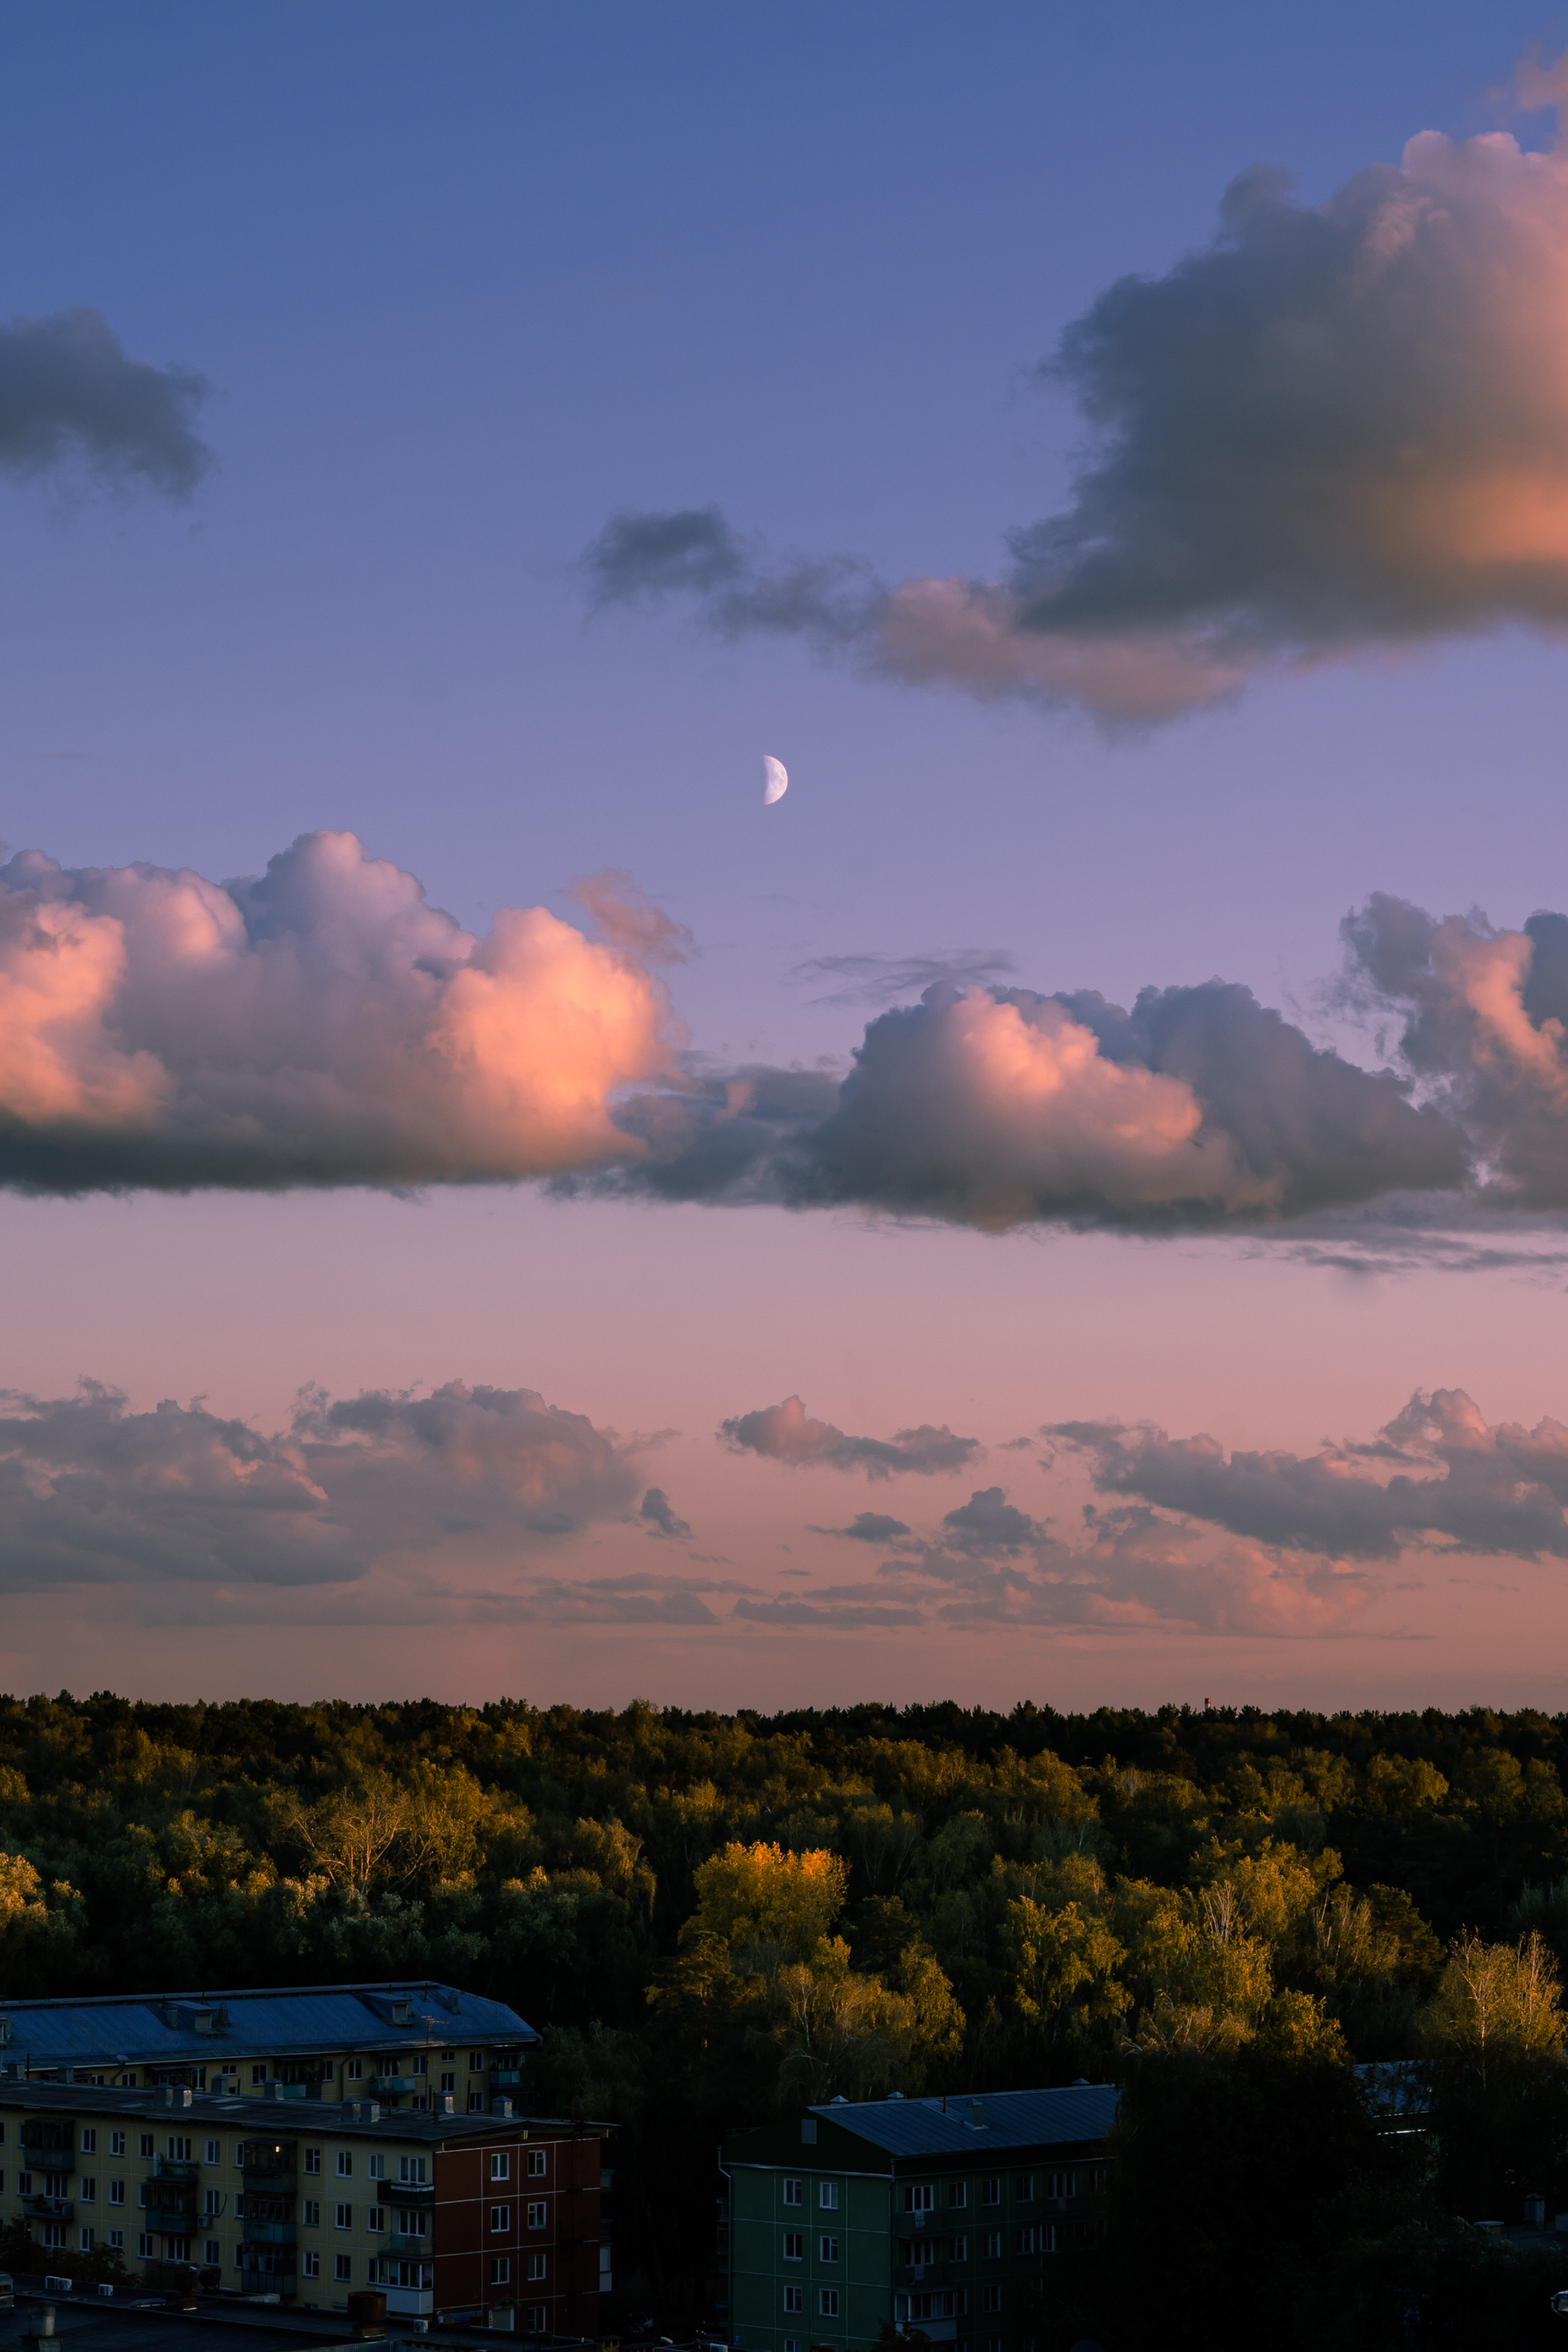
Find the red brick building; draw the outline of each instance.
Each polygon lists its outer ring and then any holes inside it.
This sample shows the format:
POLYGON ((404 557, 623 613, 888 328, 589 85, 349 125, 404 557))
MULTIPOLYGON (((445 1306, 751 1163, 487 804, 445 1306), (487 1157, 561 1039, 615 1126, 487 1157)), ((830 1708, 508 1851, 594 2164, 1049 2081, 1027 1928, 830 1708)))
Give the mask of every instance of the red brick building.
POLYGON ((581 2336, 597 2335, 601 2267, 601 2141, 590 2126, 578 2133, 538 2122, 436 2147, 433 2158, 432 2239, 434 2307, 438 2314, 511 2303, 519 2332, 581 2336))

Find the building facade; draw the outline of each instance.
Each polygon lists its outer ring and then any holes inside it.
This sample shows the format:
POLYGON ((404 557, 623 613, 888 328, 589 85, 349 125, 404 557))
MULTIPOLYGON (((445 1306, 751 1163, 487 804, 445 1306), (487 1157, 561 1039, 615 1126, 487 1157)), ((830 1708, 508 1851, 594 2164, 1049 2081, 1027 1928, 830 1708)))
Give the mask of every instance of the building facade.
POLYGON ((233 2096, 376 2100, 383 2108, 426 2106, 444 2097, 455 2098, 460 2113, 483 2113, 497 2095, 520 2104, 524 2054, 541 2037, 508 2006, 450 1987, 418 1981, 227 1992, 25 2001, 0 2008, 0 2084, 37 2079, 131 2089, 174 2086, 233 2096))
POLYGON ((390 2312, 435 2317, 496 2315, 527 2334, 596 2336, 601 2286, 610 2284, 601 2245, 602 2127, 513 2116, 503 2099, 489 2115, 460 2113, 456 2093, 386 2113, 374 2101, 290 2103, 279 2089, 260 2101, 171 2084, 143 2092, 87 2084, 0 2082, 0 2221, 24 2224, 39 2250, 37 2268, 68 2274, 72 2257, 109 2247, 152 2284, 166 2284, 189 2263, 208 2273, 203 2284, 244 2295, 275 2295, 307 2308, 340 2308, 361 2288, 384 2291, 390 2312))
POLYGON ((1057 2090, 993 2094, 960 2099, 894 2099, 816 2107, 796 2122, 738 2135, 722 2151, 730 2185, 728 2335, 741 2352, 868 2352, 885 2325, 913 2327, 959 2352, 1002 2352, 1010 2319, 1048 2292, 1050 2257, 1072 2238, 1100 2231, 1105 2142, 1119 2096, 1113 2086, 1083 2084, 1057 2090))

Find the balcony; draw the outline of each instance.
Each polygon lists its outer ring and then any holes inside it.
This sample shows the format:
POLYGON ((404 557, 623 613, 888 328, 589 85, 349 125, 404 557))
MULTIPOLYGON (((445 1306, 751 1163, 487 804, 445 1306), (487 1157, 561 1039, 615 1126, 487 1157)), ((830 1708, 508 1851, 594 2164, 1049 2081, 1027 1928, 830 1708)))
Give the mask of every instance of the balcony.
POLYGON ((370 2083, 368 2095, 374 2098, 390 2097, 417 2093, 425 2087, 426 2078, 395 2074, 374 2076, 370 2083))
POLYGON ((69 2146, 22 2142, 21 2162, 30 2168, 51 2173, 68 2174, 75 2170, 77 2160, 76 2154, 69 2146))
POLYGON ((522 2079, 522 2069, 517 2065, 493 2066, 489 2070, 488 2079, 490 2084, 498 2088, 516 2087, 521 2085, 522 2079))
POLYGON ((269 2266, 254 2265, 248 2263, 238 2273, 242 2293, 254 2294, 292 2294, 295 2288, 296 2270, 294 2258, 291 2253, 285 2262, 279 2262, 269 2266))
POLYGON ((430 2316, 434 2311, 433 2289, 411 2289, 388 2286, 379 2291, 384 2292, 388 2315, 430 2316))
POLYGON ((240 2168, 247 2181, 287 2180, 292 2185, 298 2171, 297 2143, 290 2141, 278 2142, 248 2141, 242 2144, 240 2151, 240 2168))
POLYGON ((242 2242, 246 2246, 293 2246, 297 2241, 297 2225, 293 2220, 258 2221, 247 2219, 244 2223, 242 2242))
POLYGON ((74 2205, 68 2200, 46 2194, 34 2193, 22 2197, 21 2203, 24 2213, 30 2218, 69 2222, 74 2219, 74 2205))
MULTIPOLYGON (((147 2208, 139 2219, 143 2229, 169 2235, 188 2237, 196 2231, 198 2224, 193 2207, 185 2206, 174 2207, 161 2206, 147 2208)), ((216 2217, 208 2217, 210 2226, 216 2217)))
POLYGON ((434 2204, 435 2191, 434 2183, 394 2182, 389 2180, 376 2185, 376 2193, 383 2201, 407 2206, 429 2207, 434 2204))
POLYGON ((190 2185, 195 2184, 200 2177, 200 2168, 195 2164, 160 2157, 154 2159, 153 2179, 161 2181, 190 2185))

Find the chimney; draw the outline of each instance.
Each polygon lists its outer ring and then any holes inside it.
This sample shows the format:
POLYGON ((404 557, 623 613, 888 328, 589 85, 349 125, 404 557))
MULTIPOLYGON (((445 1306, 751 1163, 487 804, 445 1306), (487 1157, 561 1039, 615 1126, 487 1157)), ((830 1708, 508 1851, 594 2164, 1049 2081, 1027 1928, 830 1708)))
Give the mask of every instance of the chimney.
POLYGON ((455 2095, 448 2093, 439 2095, 437 2103, 437 2112, 443 2115, 449 2116, 455 2113, 455 2095))
POLYGON ((512 2102, 509 2096, 498 2095, 492 2097, 491 2106, 493 2114, 503 2118, 510 2118, 512 2114, 512 2102))
POLYGON ((980 2098, 976 2097, 972 2100, 969 2119, 971 2128, 978 2131, 984 2128, 984 2119, 983 2105, 980 2098))

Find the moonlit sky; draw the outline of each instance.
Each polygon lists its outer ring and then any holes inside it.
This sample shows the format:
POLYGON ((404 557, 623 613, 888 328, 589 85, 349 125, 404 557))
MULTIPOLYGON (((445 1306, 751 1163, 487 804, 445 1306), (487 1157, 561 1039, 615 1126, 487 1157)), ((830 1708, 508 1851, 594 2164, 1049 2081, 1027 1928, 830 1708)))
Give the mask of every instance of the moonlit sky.
MULTIPOLYGON (((64 466, 0 474, 0 839, 75 867, 154 866, 254 877, 302 833, 352 832, 471 932, 516 908, 588 926, 572 882, 619 869, 695 942, 659 973, 701 1071, 773 1065, 842 1076, 870 1018, 921 984, 868 993, 826 958, 946 961, 1046 993, 1235 982, 1371 1068, 1384 1052, 1330 1001, 1343 916, 1375 890, 1510 929, 1568 899, 1568 641, 1510 629, 1359 646, 1152 729, 865 675, 781 634, 718 635, 677 601, 591 607, 580 559, 615 513, 712 508, 785 559, 849 551, 884 576, 996 577, 1010 530, 1065 507, 1084 425, 1036 367, 1109 284, 1208 243, 1225 188, 1258 162, 1286 166, 1310 206, 1424 130, 1552 145, 1553 120, 1503 95, 1521 57, 1564 47, 1568 16, 1507 5, 1150 6, 540 5, 22 3, 0 25, 0 315, 98 310, 133 358, 208 379, 197 428, 216 463, 184 500, 64 466), (763 812, 763 754, 788 764, 788 798, 763 812)), ((1288 1234, 988 1230, 827 1207, 563 1195, 543 1184, 399 1181, 367 1188, 0 1194, 0 1413, 39 1422, 85 1378, 125 1396, 71 1456, 86 1535, 28 1533, 51 1470, 0 1490, 0 1684, 167 1696, 397 1696, 763 1706, 948 1696, 972 1703, 1568 1704, 1568 1559, 1550 1542, 1462 1523, 1392 1546, 1285 1519, 1204 1517, 1152 1484, 1092 1487, 1093 1446, 1040 1430, 1142 1424, 1271 1455, 1373 1441, 1418 1392, 1464 1391, 1486 1427, 1568 1421, 1562 1207, 1504 1250, 1341 1248, 1288 1234), (571 1475, 473 1439, 473 1411, 416 1424, 408 1407, 450 1383, 538 1395, 574 1423, 571 1475), (216 1498, 181 1519, 209 1418, 247 1424, 292 1499, 216 1498), (784 1399, 872 1452, 718 1435, 784 1399), (384 1414, 298 1424, 300 1391, 391 1399, 384 1414), (946 1428, 977 1445, 945 1467, 898 1433, 946 1428), (118 1443, 168 1399, 172 1452, 118 1443), (1060 1601, 1069 1551, 1095 1597, 1060 1601), (868 1511, 903 1528, 837 1535, 868 1511)))

